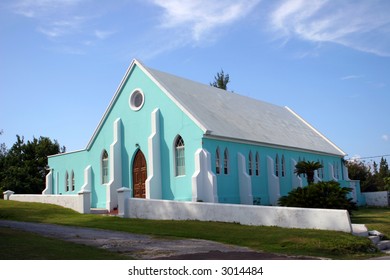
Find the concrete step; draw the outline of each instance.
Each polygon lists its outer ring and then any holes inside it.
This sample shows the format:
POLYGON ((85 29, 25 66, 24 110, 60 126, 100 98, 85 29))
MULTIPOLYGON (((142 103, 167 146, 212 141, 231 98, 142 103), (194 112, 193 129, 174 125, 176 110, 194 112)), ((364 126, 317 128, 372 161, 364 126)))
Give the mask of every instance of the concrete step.
POLYGON ((368 237, 368 230, 364 224, 352 224, 352 234, 356 236, 368 237))
POLYGON ((107 214, 109 213, 107 209, 103 208, 91 208, 90 211, 91 214, 107 214))
POLYGON ((389 250, 390 248, 390 240, 383 240, 379 242, 375 245, 377 246, 379 250, 383 251, 385 250, 389 250))
POLYGON ((386 249, 388 250, 382 250, 382 254, 383 253, 390 255, 390 249, 386 249))
POLYGON ((368 237, 374 245, 378 244, 381 240, 381 237, 379 236, 370 236, 368 237))

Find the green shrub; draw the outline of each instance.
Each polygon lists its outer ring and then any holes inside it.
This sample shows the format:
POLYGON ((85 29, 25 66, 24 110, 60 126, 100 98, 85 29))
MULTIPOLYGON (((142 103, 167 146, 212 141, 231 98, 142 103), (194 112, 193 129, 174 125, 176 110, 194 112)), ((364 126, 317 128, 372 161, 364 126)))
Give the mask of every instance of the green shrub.
POLYGON ((288 195, 281 197, 278 202, 280 206, 312 208, 340 209, 345 209, 350 212, 353 210, 357 209, 356 203, 352 202, 352 198, 348 198, 348 194, 353 189, 340 187, 340 183, 333 181, 329 181, 327 182, 321 182, 313 184, 303 188, 299 187, 289 192, 288 195))

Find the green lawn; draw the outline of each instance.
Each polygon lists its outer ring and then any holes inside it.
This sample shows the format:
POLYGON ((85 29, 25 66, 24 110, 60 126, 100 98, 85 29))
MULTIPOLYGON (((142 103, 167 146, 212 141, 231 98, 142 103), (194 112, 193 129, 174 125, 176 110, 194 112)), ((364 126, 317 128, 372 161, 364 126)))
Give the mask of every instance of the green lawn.
POLYGON ((1 239, 0 244, 0 260, 107 260, 128 259, 121 255, 93 247, 63 241, 51 238, 43 237, 39 235, 22 231, 0 227, 0 235, 1 239))
POLYGON ((354 211, 351 219, 352 223, 365 224, 369 230, 377 230, 385 234, 387 238, 390 238, 390 208, 379 208, 370 207, 366 208, 361 208, 357 211, 354 211))
MULTIPOLYGON (((0 200, 0 219, 4 219, 58 224, 107 229, 152 235, 164 237, 195 238, 204 239, 253 248, 257 250, 284 254, 313 256, 336 259, 364 259, 379 256, 379 252, 374 252, 370 241, 366 238, 352 236, 351 234, 333 231, 290 229, 276 227, 246 226, 237 224, 225 223, 190 221, 164 221, 129 219, 99 215, 92 215, 80 214, 68 209, 53 205, 0 200)), ((354 216, 353 221, 358 223, 357 219, 366 219, 368 225, 371 217, 389 216, 387 210, 377 209, 372 211, 370 216, 363 215, 372 209, 363 209, 354 216)), ((383 218, 384 223, 388 223, 387 218, 383 218)), ((390 232, 383 230, 386 235, 390 232)), ((375 226, 380 224, 371 224, 375 226)), ((375 229, 381 230, 379 227, 375 229)))

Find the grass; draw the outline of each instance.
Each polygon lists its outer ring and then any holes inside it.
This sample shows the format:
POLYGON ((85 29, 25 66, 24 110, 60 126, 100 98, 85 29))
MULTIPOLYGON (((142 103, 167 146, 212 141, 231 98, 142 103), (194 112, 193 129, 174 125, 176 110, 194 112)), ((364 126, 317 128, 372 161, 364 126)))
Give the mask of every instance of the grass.
POLYGON ((365 224, 369 230, 377 230, 384 234, 388 239, 390 236, 390 208, 367 207, 368 208, 361 208, 357 211, 354 211, 351 219, 352 223, 365 224))
POLYGON ((0 260, 76 260, 109 260, 128 259, 121 255, 93 247, 73 243, 45 237, 35 234, 13 229, 0 227, 0 234, 1 238, 0 247, 0 260))
MULTIPOLYGON (((294 229, 288 229, 276 227, 246 226, 237 224, 225 223, 190 221, 164 221, 129 219, 99 215, 92 215, 80 214, 72 210, 53 205, 0 200, 0 219, 58 224, 106 229, 144 234, 150 234, 159 237, 196 238, 210 240, 230 244, 248 247, 261 251, 294 255, 302 255, 336 259, 365 259, 381 255, 373 251, 374 247, 367 238, 357 237, 347 233, 331 231, 294 229)), ((368 222, 375 212, 368 216, 363 216, 366 210, 362 210, 353 218, 357 220, 365 218, 368 222)), ((372 224, 373 227, 381 223, 378 220, 378 224, 372 224)), ((383 214, 377 214, 380 218, 383 214)))

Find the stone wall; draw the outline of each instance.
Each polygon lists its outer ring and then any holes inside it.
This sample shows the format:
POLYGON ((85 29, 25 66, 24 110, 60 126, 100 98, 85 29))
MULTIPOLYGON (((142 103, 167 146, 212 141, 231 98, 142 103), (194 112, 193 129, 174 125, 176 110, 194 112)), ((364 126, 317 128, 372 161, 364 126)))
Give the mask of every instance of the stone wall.
POLYGON ((131 218, 151 219, 160 220, 189 220, 210 221, 239 223, 244 225, 269 226, 276 226, 288 228, 297 228, 312 229, 331 230, 347 232, 351 232, 351 224, 348 212, 344 210, 318 209, 298 208, 270 206, 257 206, 237 204, 204 203, 202 202, 185 202, 162 200, 150 200, 130 198, 123 193, 119 194, 119 214, 124 217, 131 218))
POLYGON ((44 203, 53 204, 72 209, 80 213, 90 213, 90 192, 85 192, 83 193, 79 193, 76 195, 41 195, 37 194, 21 195, 10 194, 6 195, 4 192, 4 199, 14 200, 15 201, 44 203))
POLYGON ((378 206, 382 207, 389 206, 390 204, 390 192, 386 191, 381 191, 379 192, 366 192, 362 193, 365 198, 367 206, 378 206))

